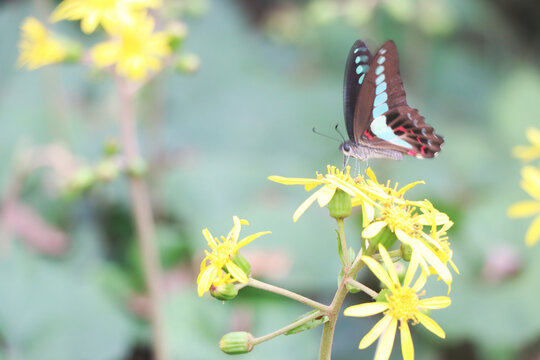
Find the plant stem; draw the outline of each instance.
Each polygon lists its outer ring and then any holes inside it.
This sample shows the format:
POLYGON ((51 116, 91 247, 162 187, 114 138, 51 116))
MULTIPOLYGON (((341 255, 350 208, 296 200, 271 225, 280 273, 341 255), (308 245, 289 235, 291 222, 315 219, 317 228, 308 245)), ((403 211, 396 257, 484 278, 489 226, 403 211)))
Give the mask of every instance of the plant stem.
POLYGON ((252 344, 256 345, 269 340, 284 333, 297 327, 322 315, 321 311, 316 311, 316 312, 299 320, 294 322, 287 326, 271 333, 261 337, 253 339, 252 344))
POLYGON ((320 303, 288 290, 256 280, 252 278, 249 278, 247 285, 253 287, 257 288, 278 294, 292 299, 309 306, 319 310, 324 313, 328 312, 330 308, 326 305, 320 303))
POLYGON ((378 295, 378 293, 365 285, 353 279, 348 278, 347 283, 364 292, 373 298, 376 298, 378 295))
MULTIPOLYGON (((158 251, 157 247, 152 210, 146 181, 141 176, 129 176, 129 182, 130 194, 132 202, 132 211, 137 231, 144 272, 150 302, 150 317, 153 333, 153 341, 154 359, 159 360, 168 360, 168 355, 165 340, 164 321, 161 313, 162 295, 161 281, 162 277, 158 251)), ((120 97, 121 107, 120 122, 124 155, 128 166, 140 158, 139 142, 137 138, 134 97, 129 85, 124 79, 117 77, 117 87, 120 97)))
POLYGON ((336 219, 338 226, 339 235, 340 239, 340 245, 342 250, 343 258, 343 263, 344 267, 350 266, 350 260, 349 258, 347 245, 345 236, 344 225, 344 220, 343 218, 340 218, 336 219))

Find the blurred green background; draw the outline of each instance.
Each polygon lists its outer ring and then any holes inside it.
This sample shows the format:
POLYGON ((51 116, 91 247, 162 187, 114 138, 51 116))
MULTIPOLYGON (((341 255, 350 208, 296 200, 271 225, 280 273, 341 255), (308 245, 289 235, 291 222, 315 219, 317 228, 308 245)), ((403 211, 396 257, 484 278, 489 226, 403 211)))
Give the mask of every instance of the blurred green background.
MULTIPOLYGON (((200 56, 202 65, 197 75, 180 76, 167 69, 139 95, 139 134, 151 170, 150 181, 165 279, 168 340, 175 359, 227 359, 216 344, 227 331, 248 330, 258 337, 286 325, 308 309, 288 300, 246 288, 235 301, 222 304, 211 297, 197 297, 195 281, 206 244, 200 231, 207 226, 215 236, 229 232, 234 214, 249 220, 252 226, 243 228, 243 235, 266 230, 274 232, 252 243, 244 253, 254 264, 255 276, 326 303, 331 302, 339 269, 333 221, 324 209, 312 208, 294 225, 291 214, 307 196, 301 187, 286 187, 267 181, 267 176, 311 177, 329 164, 342 166, 339 143, 311 133, 313 127, 331 135, 338 122, 343 132, 342 87, 344 64, 351 44, 360 37, 374 49, 392 38, 399 48, 401 73, 409 101, 445 139, 444 149, 435 160, 369 161, 380 180, 391 179, 403 184, 417 180, 427 181, 408 193, 412 199, 429 199, 456 223, 449 233, 460 274, 452 283, 452 307, 431 314, 447 332, 447 340, 437 339, 420 326, 413 333, 417 359, 537 359, 540 355, 540 247, 526 248, 523 238, 530 220, 509 220, 506 215, 508 205, 528 197, 519 187, 520 162, 509 155, 513 145, 525 143, 525 128, 539 125, 540 77, 540 4, 534 0, 396 0, 334 1, 166 0, 170 17, 179 17, 190 26, 185 49, 200 56)), ((0 2, 0 186, 2 190, 0 232, 0 359, 151 359, 145 313, 147 307, 125 180, 119 180, 93 188, 79 198, 63 198, 53 189, 72 155, 92 165, 101 159, 102 145, 117 136, 116 98, 111 77, 80 66, 51 66, 32 72, 15 68, 20 22, 31 14, 44 21, 56 3, 38 0, 0 2), (23 165, 33 161, 54 166, 25 172, 23 165), (17 207, 12 204, 14 188, 18 194, 17 207)), ((245 359, 315 359, 317 355, 321 328, 258 345, 245 359)), ((356 346, 376 319, 339 318, 332 359, 371 359, 375 346, 360 352, 356 346)), ((90 44, 100 36, 83 37, 76 22, 54 24, 54 31, 90 44)), ((349 239, 359 238, 359 222, 346 223, 349 239)), ((446 288, 435 283, 427 287, 427 295, 444 295, 446 288)), ((359 295, 348 295, 345 306, 366 300, 359 295)), ((391 358, 401 358, 398 341, 391 358)))

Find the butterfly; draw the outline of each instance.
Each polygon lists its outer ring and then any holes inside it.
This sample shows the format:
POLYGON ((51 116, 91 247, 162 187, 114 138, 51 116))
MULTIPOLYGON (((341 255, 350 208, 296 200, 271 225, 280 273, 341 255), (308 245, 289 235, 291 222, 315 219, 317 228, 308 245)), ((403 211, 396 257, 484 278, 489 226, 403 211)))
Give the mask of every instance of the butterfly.
POLYGON ((390 40, 384 43, 373 57, 365 43, 358 39, 351 48, 346 64, 344 83, 344 113, 349 140, 342 143, 340 149, 345 156, 366 160, 370 158, 386 158, 401 160, 404 154, 421 158, 432 158, 439 152, 444 141, 442 137, 434 133, 434 129, 425 123, 424 118, 414 109, 407 104, 406 97, 398 66, 398 56, 396 47, 394 42, 390 40))

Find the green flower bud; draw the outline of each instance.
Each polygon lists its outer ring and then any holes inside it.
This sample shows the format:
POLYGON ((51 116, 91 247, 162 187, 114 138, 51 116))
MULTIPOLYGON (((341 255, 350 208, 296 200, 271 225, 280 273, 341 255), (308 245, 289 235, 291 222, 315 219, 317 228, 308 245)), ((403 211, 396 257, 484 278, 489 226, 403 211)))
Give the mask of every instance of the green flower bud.
POLYGON ((78 190, 85 190, 92 186, 95 182, 96 178, 93 170, 89 167, 83 167, 78 170, 73 178, 70 182, 69 187, 78 190))
POLYGON ((234 299, 238 294, 238 289, 232 284, 223 284, 216 287, 212 286, 210 289, 210 295, 219 300, 226 301, 234 299))
POLYGON ((187 36, 188 32, 188 28, 186 24, 182 22, 177 21, 170 23, 167 27, 166 31, 169 36, 169 46, 173 52, 179 49, 187 36))
POLYGON ((147 171, 147 167, 146 163, 143 159, 139 158, 134 160, 127 166, 127 171, 128 175, 135 177, 141 177, 145 175, 147 171))
MULTIPOLYGON (((324 315, 322 315, 305 323, 288 331, 283 334, 286 335, 290 335, 299 333, 308 330, 315 328, 327 322, 328 320, 328 316, 324 315)), ((313 310, 311 311, 306 313, 297 318, 294 322, 298 321, 314 313, 319 310, 313 310)))
POLYGON ((182 54, 184 55, 180 55, 178 59, 174 68, 178 71, 182 73, 193 73, 199 70, 200 66, 200 59, 197 55, 193 54, 182 54))
POLYGON ((250 352, 254 346, 252 343, 254 337, 249 333, 241 331, 239 332, 232 332, 227 334, 222 337, 219 343, 219 346, 222 351, 228 354, 234 355, 235 354, 242 354, 250 352))
POLYGON ((407 244, 402 243, 401 245, 402 259, 408 262, 409 261, 411 260, 412 254, 413 251, 411 246, 407 244))
POLYGON ((103 146, 103 154, 108 157, 111 156, 118 154, 118 153, 120 149, 118 142, 114 139, 109 139, 103 146))
POLYGON ((350 195, 339 189, 337 189, 333 196, 328 205, 329 212, 331 217, 338 219, 342 219, 350 216, 351 212, 352 204, 351 200, 350 195))
POLYGON ((115 161, 108 159, 101 161, 96 167, 95 172, 96 170, 96 176, 99 180, 104 181, 108 181, 112 180, 117 177, 119 170, 118 172, 118 167, 115 161))
POLYGON ((244 256, 239 253, 238 253, 232 258, 232 262, 243 270, 246 275, 249 276, 251 272, 251 266, 249 262, 244 256))
POLYGON ((379 233, 370 240, 370 244, 369 248, 371 249, 372 248, 377 249, 377 247, 379 243, 385 247, 386 249, 390 249, 397 239, 396 235, 387 227, 384 227, 379 233))

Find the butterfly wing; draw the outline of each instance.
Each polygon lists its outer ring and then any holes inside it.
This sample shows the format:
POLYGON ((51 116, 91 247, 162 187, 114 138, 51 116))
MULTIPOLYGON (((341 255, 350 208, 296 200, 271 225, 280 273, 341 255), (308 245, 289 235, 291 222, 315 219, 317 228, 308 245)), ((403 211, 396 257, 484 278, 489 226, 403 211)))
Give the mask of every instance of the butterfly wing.
POLYGON ((345 71, 343 97, 344 95, 344 111, 347 130, 350 139, 354 140, 354 117, 357 100, 372 59, 372 55, 367 46, 363 41, 357 40, 353 45, 349 53, 346 64, 345 71))
POLYGON ((396 47, 393 41, 387 41, 378 51, 370 64, 370 68, 365 77, 363 85, 359 92, 354 113, 353 130, 355 142, 374 148, 393 150, 406 154, 422 158, 432 158, 439 152, 444 141, 442 137, 435 134, 433 128, 427 124, 417 110, 408 106, 402 81, 399 73, 398 56, 396 47))

